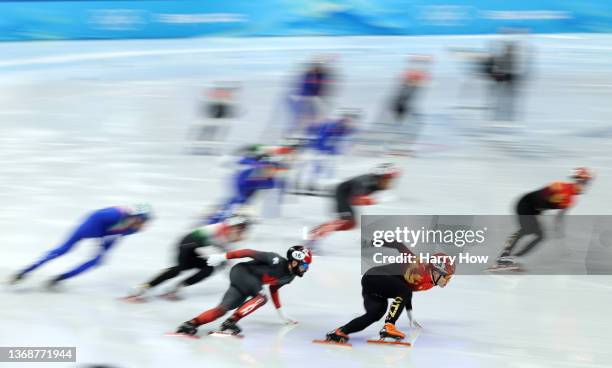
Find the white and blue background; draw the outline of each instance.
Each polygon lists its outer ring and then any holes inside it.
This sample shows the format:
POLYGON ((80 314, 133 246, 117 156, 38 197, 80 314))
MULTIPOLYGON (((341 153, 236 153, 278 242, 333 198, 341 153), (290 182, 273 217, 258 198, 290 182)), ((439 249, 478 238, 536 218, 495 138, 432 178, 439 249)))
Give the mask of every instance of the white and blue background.
MULTIPOLYGON (((230 144, 257 143, 270 135, 291 82, 302 64, 316 55, 334 53, 339 78, 334 105, 362 107, 365 125, 375 118, 406 64, 406 54, 432 54, 431 80, 420 102, 425 124, 413 156, 396 160, 405 172, 395 189, 381 198, 378 205, 360 209, 365 214, 458 214, 509 215, 519 195, 565 177, 574 166, 589 166, 597 177, 571 213, 575 215, 609 215, 612 201, 612 125, 612 70, 611 3, 602 1, 246 1, 44 1, 0 2, 0 51, 0 277, 4 279, 61 241, 87 211, 115 204, 149 201, 156 210, 156 219, 146 231, 119 242, 103 266, 69 282, 57 294, 44 291, 44 281, 89 257, 95 245, 84 241, 74 252, 42 269, 17 288, 3 288, 0 295, 0 346, 78 346, 78 364, 53 364, 53 368, 107 364, 117 367, 321 367, 340 366, 363 367, 609 367, 611 360, 610 276, 457 275, 447 287, 414 295, 414 314, 424 328, 410 350, 366 345, 365 340, 377 334, 379 324, 353 337, 353 350, 335 349, 310 343, 361 313, 359 231, 333 234, 320 244, 322 251, 306 276, 280 291, 286 313, 301 323, 292 329, 280 325, 270 304, 243 321, 244 339, 175 340, 162 334, 218 302, 229 282, 224 271, 186 291, 185 300, 175 303, 155 299, 144 305, 123 304, 116 299, 173 262, 175 243, 204 211, 224 198, 231 167, 224 158, 190 155, 190 132, 203 118, 199 115, 202 90, 216 81, 240 82, 239 101, 244 112, 234 123, 228 139, 230 144), (449 47, 483 49, 501 37, 517 37, 531 52, 530 74, 520 98, 520 119, 504 126, 490 124, 482 110, 456 107, 483 106, 488 89, 484 82, 467 77, 463 63, 448 52, 449 47), (529 29, 529 34, 497 36, 501 29, 529 29)), ((264 219, 240 246, 282 252, 301 238, 302 229, 329 219, 331 204, 324 198, 286 198, 280 218, 264 219)), ((385 158, 346 156, 339 161, 338 180, 360 174, 385 158)), ((570 255, 577 238, 568 233, 563 240, 550 239, 541 245, 541 252, 560 251, 570 255)), ((401 318, 397 328, 408 330, 406 318, 401 318)), ((18 367, 40 367, 45 365, 20 363, 18 367)))

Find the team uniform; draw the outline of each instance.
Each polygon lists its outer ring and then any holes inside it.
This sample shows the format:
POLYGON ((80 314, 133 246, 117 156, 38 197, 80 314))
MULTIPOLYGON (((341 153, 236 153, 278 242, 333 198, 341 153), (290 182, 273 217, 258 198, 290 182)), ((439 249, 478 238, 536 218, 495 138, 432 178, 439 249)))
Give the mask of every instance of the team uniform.
POLYGON ((330 69, 324 62, 314 62, 301 76, 294 91, 289 98, 289 106, 290 110, 293 115, 293 122, 287 134, 289 136, 303 133, 309 126, 320 118, 323 114, 323 101, 330 93, 330 88, 333 83, 333 77, 330 69))
MULTIPOLYGON (((326 341, 345 343, 349 340, 349 334, 361 331, 365 329, 382 318, 387 311, 388 299, 394 299, 390 310, 385 320, 385 327, 380 332, 381 338, 386 337, 397 339, 403 339, 405 335, 396 330, 394 326, 404 308, 407 312, 412 323, 412 296, 413 292, 429 290, 438 284, 443 277, 446 281, 444 287, 454 272, 454 266, 447 261, 439 263, 391 264, 371 268, 364 274, 361 280, 363 303, 366 313, 354 319, 345 325, 327 334, 326 341), (435 276, 433 271, 437 271, 435 276)), ((397 249, 403 253, 412 254, 402 243, 386 245, 397 249)), ((446 256, 442 252, 433 256, 446 256)))
POLYGON ((520 257, 525 255, 532 251, 544 238, 544 233, 537 217, 544 211, 551 210, 560 210, 559 216, 563 215, 565 211, 573 205, 575 201, 575 197, 582 193, 582 186, 588 182, 592 177, 591 173, 586 169, 580 168, 573 177, 577 182, 555 182, 541 189, 528 193, 521 197, 516 206, 516 213, 519 221, 520 229, 510 236, 504 249, 497 261, 497 268, 518 267, 515 263, 514 257, 520 257), (533 235, 535 237, 530 241, 518 252, 514 252, 514 248, 522 238, 529 235, 533 235))
POLYGON ((272 252, 263 252, 247 249, 233 251, 213 257, 209 257, 208 264, 214 265, 224 260, 244 258, 251 258, 253 261, 243 262, 233 266, 230 272, 230 286, 218 306, 202 313, 196 317, 184 323, 178 328, 177 333, 192 335, 196 335, 198 326, 212 322, 232 310, 237 309, 230 318, 223 323, 222 330, 229 330, 236 334, 241 332, 236 323, 240 320, 266 303, 267 299, 262 290, 264 285, 269 285, 271 297, 276 309, 280 311, 281 305, 278 291, 283 286, 292 282, 296 276, 301 277, 307 270, 312 259, 309 249, 300 246, 296 246, 289 249, 286 258, 272 252), (296 267, 291 266, 293 261, 298 262, 296 267))
POLYGON ((376 202, 370 195, 376 192, 387 189, 385 183, 385 187, 381 186, 381 182, 386 182, 399 176, 399 169, 393 165, 389 164, 382 164, 372 173, 359 176, 340 183, 335 189, 333 196, 335 203, 335 211, 338 218, 320 225, 310 231, 309 236, 311 241, 315 241, 334 231, 343 231, 353 229, 356 225, 356 216, 354 206, 372 205, 376 202))
POLYGON ((303 187, 302 182, 302 177, 306 175, 307 187, 311 190, 317 187, 317 182, 321 176, 329 180, 334 177, 335 166, 334 162, 342 151, 342 144, 348 136, 354 133, 355 129, 351 126, 354 119, 358 117, 358 112, 347 112, 341 118, 324 121, 318 124, 314 124, 308 128, 305 149, 307 150, 304 156, 302 167, 297 173, 295 183, 296 188, 299 190, 303 187))
POLYGON ((231 229, 236 229, 241 232, 245 230, 249 224, 247 219, 242 216, 235 216, 223 222, 210 225, 201 226, 190 232, 180 240, 177 248, 176 265, 168 268, 149 281, 137 288, 135 292, 128 296, 127 300, 136 301, 144 301, 143 297, 152 289, 161 284, 178 276, 185 271, 194 270, 198 270, 196 272, 176 285, 171 291, 163 295, 165 297, 169 299, 178 299, 177 293, 184 287, 193 285, 211 276, 215 268, 207 264, 207 255, 212 253, 211 248, 224 251, 229 243, 234 241, 230 236, 231 229))
POLYGON ((284 188, 285 182, 281 177, 276 174, 283 168, 282 164, 272 161, 269 156, 257 157, 248 155, 238 162, 245 167, 239 170, 232 179, 233 195, 227 200, 210 216, 204 221, 208 224, 214 224, 225 220, 237 212, 237 209, 247 204, 254 196, 259 191, 267 189, 284 188))
POLYGON ((152 214, 150 206, 146 205, 135 205, 137 206, 111 207, 97 210, 90 214, 73 232, 64 243, 46 253, 43 257, 14 276, 12 282, 17 282, 33 271, 50 261, 66 254, 80 241, 84 239, 100 239, 98 250, 93 258, 82 264, 52 279, 49 286, 53 286, 59 282, 76 276, 100 264, 106 254, 121 237, 130 235, 138 232, 143 224, 151 218, 152 214))

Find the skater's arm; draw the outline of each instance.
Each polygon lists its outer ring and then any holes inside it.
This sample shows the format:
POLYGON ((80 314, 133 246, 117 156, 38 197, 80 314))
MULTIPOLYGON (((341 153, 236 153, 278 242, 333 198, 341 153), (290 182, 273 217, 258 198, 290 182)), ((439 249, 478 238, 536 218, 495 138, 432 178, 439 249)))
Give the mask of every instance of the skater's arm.
POLYGON ((117 241, 122 236, 114 235, 109 235, 111 236, 106 236, 101 238, 100 241, 100 246, 105 250, 107 250, 111 248, 117 241))
POLYGON ((229 259, 243 258, 247 258, 247 257, 255 259, 255 253, 257 253, 257 251, 250 249, 238 249, 240 250, 231 251, 226 253, 226 258, 229 259))
POLYGON ((406 292, 402 298, 403 303, 402 303, 406 310, 410 328, 421 328, 421 326, 414 318, 412 311, 412 291, 410 290, 406 290, 406 292))
POLYGON ((295 319, 286 316, 281 308, 281 304, 280 302, 278 290, 279 290, 281 286, 275 285, 271 285, 269 288, 271 298, 273 302, 278 314, 280 318, 285 324, 294 325, 298 323, 295 319))
POLYGON ((280 288, 280 286, 276 285, 271 285, 269 289, 270 291, 271 298, 273 302, 276 309, 280 309, 282 305, 281 304, 278 291, 280 288))
POLYGON ((230 251, 226 253, 218 254, 213 255, 209 256, 207 263, 212 266, 218 265, 224 261, 230 259, 247 258, 251 258, 257 261, 265 263, 272 265, 277 264, 280 262, 281 257, 275 253, 269 252, 263 252, 257 251, 250 249, 240 249, 238 250, 230 251))

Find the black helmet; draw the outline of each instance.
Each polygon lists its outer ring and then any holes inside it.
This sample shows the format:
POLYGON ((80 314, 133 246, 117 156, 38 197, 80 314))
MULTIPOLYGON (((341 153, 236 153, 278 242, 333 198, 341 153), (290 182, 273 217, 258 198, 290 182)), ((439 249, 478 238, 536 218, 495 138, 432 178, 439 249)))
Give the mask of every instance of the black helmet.
POLYGON ((296 267, 292 267, 291 270, 297 277, 302 277, 307 270, 308 270, 309 266, 312 261, 312 253, 310 249, 300 245, 290 247, 287 251, 287 258, 289 262, 295 261, 299 263, 296 267))

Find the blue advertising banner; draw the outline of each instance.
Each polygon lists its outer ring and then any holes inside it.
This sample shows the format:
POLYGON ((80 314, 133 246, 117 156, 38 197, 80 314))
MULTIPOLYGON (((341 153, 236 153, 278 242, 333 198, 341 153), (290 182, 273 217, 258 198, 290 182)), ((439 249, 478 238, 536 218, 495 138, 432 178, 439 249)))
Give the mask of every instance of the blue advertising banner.
POLYGON ((255 1, 237 0, 223 2, 190 0, 120 0, 116 1, 0 1, 0 40, 157 38, 190 37, 211 35, 228 36, 371 35, 477 34, 498 32, 500 28, 522 28, 534 33, 581 32, 612 32, 612 2, 567 0, 563 1, 542 0, 538 1, 456 0, 270 0, 255 1))

